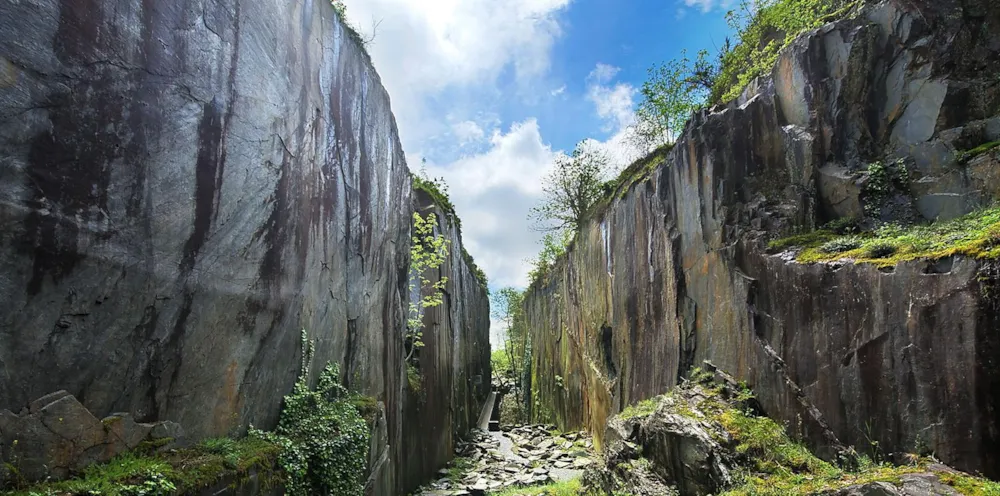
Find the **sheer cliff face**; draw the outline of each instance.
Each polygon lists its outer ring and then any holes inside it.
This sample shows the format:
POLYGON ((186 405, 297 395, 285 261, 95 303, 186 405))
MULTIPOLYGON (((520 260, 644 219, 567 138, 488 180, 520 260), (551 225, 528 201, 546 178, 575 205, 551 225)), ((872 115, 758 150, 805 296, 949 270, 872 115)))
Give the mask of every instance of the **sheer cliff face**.
MULTIPOLYGON (((327 1, 180 0, 176 1, 43 0, 0 3, 0 290, 0 407, 16 410, 44 394, 65 388, 98 415, 130 411, 142 420, 176 420, 194 437, 225 434, 249 425, 271 427, 298 372, 302 328, 316 341, 316 370, 330 360, 341 363, 347 385, 384 401, 388 467, 401 463, 405 411, 403 337, 407 299, 411 189, 388 98, 366 55, 341 24, 327 1)), ((450 309, 476 339, 457 341, 449 350, 455 365, 466 366, 464 346, 487 342, 487 324, 463 314, 486 306, 484 293, 460 287, 452 297, 468 305, 450 309)), ((405 483, 388 474, 385 488, 405 483)), ((447 421, 431 410, 430 423, 447 421)))
POLYGON ((942 218, 957 216, 994 200, 996 156, 981 156, 960 168, 955 151, 971 148, 962 142, 1000 139, 999 9, 991 3, 889 2, 870 8, 862 18, 838 22, 803 36, 783 53, 771 77, 760 81, 740 101, 696 115, 671 153, 650 176, 630 189, 583 231, 553 276, 530 289, 525 306, 534 341, 532 385, 535 415, 555 417, 565 427, 583 426, 601 434, 606 418, 628 404, 667 391, 689 368, 707 360, 753 384, 767 412, 826 453, 841 443, 866 448, 875 440, 883 451, 929 452, 964 469, 1000 474, 996 410, 1000 407, 999 325, 996 315, 996 268, 990 263, 958 258, 934 263, 908 263, 883 272, 872 266, 798 264, 763 250, 767 237, 796 228, 806 229, 861 207, 849 184, 836 188, 839 172, 862 170, 866 163, 887 157, 906 157, 913 175, 913 198, 906 215, 942 218))

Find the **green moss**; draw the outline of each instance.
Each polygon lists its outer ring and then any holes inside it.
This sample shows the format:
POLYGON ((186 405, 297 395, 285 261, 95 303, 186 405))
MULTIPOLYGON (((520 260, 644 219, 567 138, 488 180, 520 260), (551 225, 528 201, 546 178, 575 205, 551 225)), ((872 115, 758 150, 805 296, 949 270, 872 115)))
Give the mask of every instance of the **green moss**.
POLYGON ((446 478, 453 481, 457 481, 464 477, 466 473, 473 469, 476 463, 472 459, 463 457, 457 457, 448 464, 446 478))
POLYGON ((826 230, 819 230, 808 233, 800 234, 772 241, 768 244, 768 250, 773 252, 782 250, 793 247, 817 247, 834 239, 838 236, 834 233, 826 230))
POLYGON ((418 394, 418 395, 423 393, 423 379, 419 370, 414 365, 407 363, 407 381, 409 389, 413 392, 418 394))
POLYGON ((378 400, 374 397, 355 394, 350 397, 350 402, 357 410, 366 421, 370 424, 374 422, 379 412, 378 404, 378 400))
POLYGON ((475 262, 472 256, 468 252, 464 246, 462 246, 462 256, 467 265, 481 287, 488 288, 488 279, 485 273, 475 262))
POLYGON ((828 231, 818 231, 774 241, 768 247, 772 249, 782 249, 794 246, 802 248, 797 259, 803 263, 825 262, 843 259, 859 263, 870 263, 881 267, 892 266, 905 261, 924 259, 933 260, 957 255, 983 259, 992 259, 1000 257, 1000 207, 992 207, 957 219, 929 224, 905 227, 886 225, 875 231, 856 236, 838 236, 828 231), (824 250, 824 243, 849 239, 858 247, 842 252, 829 252, 824 250))
POLYGON ((620 418, 625 419, 629 419, 641 416, 648 416, 654 412, 662 396, 660 396, 638 402, 625 408, 619 415, 620 418))
POLYGON ((938 475, 941 481, 953 487, 960 493, 967 496, 1000 496, 1000 483, 960 473, 939 473, 938 475))
POLYGON ((101 422, 106 428, 110 428, 117 423, 123 420, 122 417, 116 416, 110 416, 102 419, 101 422))
POLYGON ((434 204, 444 212, 448 220, 456 223, 460 228, 460 221, 455 212, 455 208, 447 193, 445 185, 441 179, 436 180, 418 175, 412 175, 412 179, 413 189, 425 192, 430 196, 434 204))
POLYGON ((957 157, 959 163, 963 164, 967 163, 976 157, 1000 147, 1000 140, 996 141, 988 142, 969 150, 960 152, 957 157))
POLYGON ((519 488, 510 488, 500 492, 491 493, 492 496, 578 496, 584 494, 584 490, 582 482, 578 479, 573 479, 568 481, 560 482, 542 486, 519 488))
MULTIPOLYGON (((922 470, 923 466, 919 464, 897 467, 863 462, 860 469, 854 472, 848 472, 818 458, 802 445, 789 438, 784 427, 767 417, 760 417, 737 408, 719 399, 719 387, 711 394, 697 408, 729 433, 735 446, 735 452, 744 457, 743 466, 736 475, 736 483, 721 496, 775 496, 816 494, 852 485, 878 481, 899 482, 899 475, 922 470)), ((742 402, 752 397, 747 390, 737 391, 736 402, 742 402)))
POLYGON ((164 495, 194 490, 208 486, 224 477, 245 475, 255 471, 264 476, 265 482, 276 483, 280 478, 275 469, 275 461, 282 448, 259 438, 247 438, 239 440, 223 438, 206 440, 194 448, 174 450, 168 453, 153 455, 143 455, 136 453, 127 453, 119 456, 109 462, 88 467, 79 477, 65 481, 42 483, 22 489, 3 493, 8 496, 24 496, 58 494, 99 494, 103 496, 130 496, 135 494, 164 495))
POLYGON ((597 200, 592 208, 589 217, 595 218, 605 211, 615 199, 620 199, 636 184, 648 178, 657 167, 664 162, 674 145, 672 143, 660 146, 644 157, 637 160, 621 171, 615 179, 607 182, 602 186, 603 194, 601 198, 597 200))

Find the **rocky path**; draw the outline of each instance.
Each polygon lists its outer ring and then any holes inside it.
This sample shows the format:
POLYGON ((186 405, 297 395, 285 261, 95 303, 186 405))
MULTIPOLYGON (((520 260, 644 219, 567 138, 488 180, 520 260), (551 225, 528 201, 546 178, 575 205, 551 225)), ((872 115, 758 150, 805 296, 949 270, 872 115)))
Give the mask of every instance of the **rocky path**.
POLYGON ((440 478, 415 494, 422 496, 456 496, 489 494, 514 486, 531 486, 572 479, 581 476, 584 468, 592 463, 592 440, 584 433, 559 433, 551 431, 552 426, 518 426, 507 431, 493 432, 474 431, 470 442, 460 444, 456 449, 456 459, 446 468, 439 472, 440 478))

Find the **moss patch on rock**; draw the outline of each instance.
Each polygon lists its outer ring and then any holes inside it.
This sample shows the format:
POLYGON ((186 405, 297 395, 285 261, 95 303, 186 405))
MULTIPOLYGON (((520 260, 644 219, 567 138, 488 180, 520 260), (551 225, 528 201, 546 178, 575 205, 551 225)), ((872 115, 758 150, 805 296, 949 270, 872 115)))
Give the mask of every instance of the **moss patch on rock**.
POLYGON ((902 262, 914 260, 932 260, 955 256, 964 256, 983 259, 992 259, 1000 257, 1000 207, 995 206, 952 220, 929 224, 904 227, 892 224, 885 225, 873 231, 854 235, 838 235, 828 230, 820 230, 772 241, 768 246, 769 251, 779 251, 794 248, 800 249, 796 258, 801 263, 829 262, 843 260, 858 263, 869 263, 882 267, 893 266, 902 262), (845 248, 840 251, 831 248, 845 248))
POLYGON ((963 164, 967 163, 976 157, 994 150, 1000 148, 1000 140, 997 141, 987 142, 972 149, 964 151, 958 153, 957 158, 959 163, 963 164))
POLYGON ((915 477, 933 478, 963 494, 979 496, 1000 495, 1000 484, 949 469, 932 459, 910 454, 905 464, 895 465, 876 460, 849 449, 841 455, 842 466, 819 458, 802 444, 790 438, 782 425, 761 414, 750 390, 718 370, 713 378, 701 373, 669 393, 636 405, 609 422, 609 428, 624 434, 622 441, 608 450, 607 466, 587 474, 586 480, 595 481, 606 490, 628 489, 634 486, 636 468, 652 462, 652 472, 669 478, 659 481, 664 485, 675 485, 683 493, 694 488, 723 496, 772 496, 819 494, 831 494, 843 489, 864 487, 873 484, 905 485, 915 477), (706 476, 702 462, 707 460, 722 470, 711 473, 730 475, 706 476), (677 462, 675 456, 683 456, 683 470, 668 464, 677 462), (615 487, 606 487, 608 479, 616 481, 615 487), (686 480, 669 480, 670 474, 679 477, 686 480), (684 454, 677 450, 680 441, 684 447, 684 454))
POLYGON ((107 463, 89 467, 77 478, 65 481, 42 483, 21 489, 2 493, 8 496, 87 495, 98 494, 105 496, 130 496, 139 494, 151 496, 180 494, 209 486, 226 477, 240 478, 256 473, 269 488, 281 482, 282 477, 275 467, 281 447, 259 438, 249 437, 241 440, 227 439, 209 439, 192 448, 173 450, 164 453, 138 452, 124 454, 107 463))

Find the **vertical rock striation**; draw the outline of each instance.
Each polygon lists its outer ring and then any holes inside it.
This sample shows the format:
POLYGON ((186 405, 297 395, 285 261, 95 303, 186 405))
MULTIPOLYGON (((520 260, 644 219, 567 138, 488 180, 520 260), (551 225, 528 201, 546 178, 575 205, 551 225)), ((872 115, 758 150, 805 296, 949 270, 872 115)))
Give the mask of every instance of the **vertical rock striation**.
POLYGON ((600 435, 608 416, 637 401, 669 390, 693 366, 707 360, 752 384, 767 412, 829 457, 842 444, 868 449, 876 442, 883 452, 927 451, 962 469, 1000 475, 1000 424, 1000 371, 995 354, 1000 342, 996 295, 997 271, 994 263, 958 258, 935 262, 909 262, 888 270, 848 264, 803 265, 765 251, 767 239, 852 214, 865 201, 851 177, 872 161, 900 157, 911 166, 912 200, 875 214, 950 219, 996 200, 996 154, 985 154, 962 166, 959 152, 1000 137, 1000 6, 991 2, 920 1, 886 1, 869 7, 856 19, 841 20, 805 34, 783 51, 771 76, 757 81, 737 101, 696 114, 670 153, 650 175, 624 191, 579 234, 570 252, 550 277, 532 286, 524 304, 533 338, 532 404, 535 416, 555 418, 563 428, 585 427, 600 435))
POLYGON ((373 451, 384 453, 373 478, 374 494, 396 494, 418 482, 404 469, 408 430, 435 427, 425 439, 448 448, 451 421, 482 397, 482 391, 466 385, 471 375, 490 375, 475 346, 487 348, 486 294, 469 282, 460 256, 447 269, 457 274, 444 311, 451 317, 450 337, 436 340, 439 368, 427 383, 452 394, 417 420, 406 410, 404 340, 412 188, 388 98, 367 56, 326 1, 180 0, 176 1, 40 0, 0 3, 0 291, 0 407, 16 411, 45 394, 65 389, 97 416, 130 411, 138 421, 170 420, 180 423, 191 438, 215 436, 275 425, 283 395, 289 392, 299 370, 301 328, 316 340, 316 373, 328 360, 341 363, 346 386, 379 399, 384 406, 373 451))

